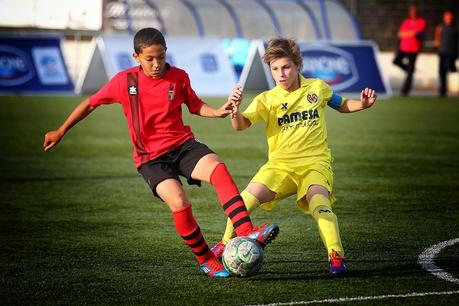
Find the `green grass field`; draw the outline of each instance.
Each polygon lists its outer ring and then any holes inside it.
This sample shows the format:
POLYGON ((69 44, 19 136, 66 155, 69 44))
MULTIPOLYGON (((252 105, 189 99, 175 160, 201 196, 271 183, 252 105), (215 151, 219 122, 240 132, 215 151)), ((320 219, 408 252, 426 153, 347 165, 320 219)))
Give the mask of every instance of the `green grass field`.
MULTIPOLYGON (((197 263, 176 233, 167 207, 153 196, 134 167, 127 128, 119 105, 101 107, 71 130, 55 149, 45 154, 42 150, 43 135, 47 130, 56 128, 82 98, 28 97, 1 97, 0 102, 0 127, 1 135, 0 158, 0 300, 2 304, 106 304, 193 305, 232 305, 301 302, 307 304, 314 300, 365 297, 382 298, 373 300, 343 300, 343 304, 376 305, 399 304, 458 304, 459 283, 439 279, 417 265, 418 254, 432 245, 459 237, 459 99, 414 98, 381 100, 373 109, 355 114, 341 114, 328 109, 329 142, 334 158, 336 206, 344 246, 347 252, 349 273, 343 278, 329 277, 326 254, 312 219, 299 213, 292 198, 284 200, 270 213, 259 210, 252 215, 256 223, 275 222, 282 228, 279 237, 266 249, 264 266, 258 275, 250 278, 210 279, 199 274, 197 263), (430 293, 424 296, 405 296, 412 293, 430 293)), ((266 160, 266 146, 261 125, 241 133, 233 132, 227 119, 207 119, 186 115, 185 119, 192 127, 197 137, 216 151, 226 162, 241 190, 266 160)), ((225 218, 212 188, 207 185, 200 188, 186 186, 196 217, 210 245, 219 239, 224 227, 225 218)), ((442 249, 436 259, 437 265, 450 274, 452 280, 459 278, 459 244, 442 249)), ((207 99, 211 104, 219 105, 221 100, 207 99)))

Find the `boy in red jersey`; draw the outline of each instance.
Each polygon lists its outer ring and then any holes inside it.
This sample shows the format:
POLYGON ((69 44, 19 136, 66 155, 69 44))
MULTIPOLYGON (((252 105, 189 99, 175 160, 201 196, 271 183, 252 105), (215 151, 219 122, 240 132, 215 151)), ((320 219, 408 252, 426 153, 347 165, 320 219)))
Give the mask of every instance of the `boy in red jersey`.
POLYGON ((172 212, 174 222, 177 232, 191 249, 199 263, 201 272, 211 277, 228 277, 229 273, 211 252, 192 213, 192 208, 179 179, 179 175, 184 176, 190 184, 200 185, 202 180, 214 186, 225 213, 232 221, 238 236, 250 236, 263 246, 271 241, 277 234, 279 230, 276 225, 265 225, 259 228, 254 228, 237 187, 224 164, 214 152, 205 145, 196 140, 189 126, 184 125, 181 114, 181 107, 184 103, 191 113, 204 117, 223 118, 231 114, 231 103, 227 102, 216 110, 199 99, 191 87, 189 78, 185 71, 169 65, 166 61, 166 42, 161 32, 153 28, 144 28, 135 33, 133 56, 140 65, 120 72, 116 75, 96 93, 78 105, 65 121, 57 130, 46 133, 43 147, 46 152, 54 147, 71 127, 91 113, 94 109, 103 104, 121 103, 127 120, 130 135, 134 148, 134 160, 137 168, 156 196, 166 203, 172 212))

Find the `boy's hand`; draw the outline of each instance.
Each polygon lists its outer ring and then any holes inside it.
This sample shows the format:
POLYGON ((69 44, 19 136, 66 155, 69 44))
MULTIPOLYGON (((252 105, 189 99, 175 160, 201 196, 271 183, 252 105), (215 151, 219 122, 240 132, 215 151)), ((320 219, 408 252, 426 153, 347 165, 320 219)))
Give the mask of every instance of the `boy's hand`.
POLYGON ((377 98, 377 96, 374 89, 366 88, 365 89, 361 91, 360 99, 362 104, 362 108, 365 109, 371 107, 375 102, 377 98))
POLYGON ((243 98, 243 90, 241 85, 239 84, 237 84, 234 89, 230 94, 228 98, 228 101, 237 102, 241 102, 243 98))
POLYGON ((243 90, 241 85, 239 84, 237 84, 235 88, 230 94, 228 98, 228 102, 231 102, 232 107, 231 111, 232 109, 231 115, 232 113, 232 118, 234 118, 239 110, 239 108, 243 98, 243 90))
POLYGON ((51 149, 56 145, 57 145, 63 136, 63 134, 58 130, 54 130, 56 131, 51 131, 45 134, 43 147, 45 152, 49 151, 51 149))
POLYGON ((233 109, 232 103, 231 101, 227 101, 224 105, 214 111, 214 116, 217 118, 224 118, 228 116, 230 114, 232 114, 232 107, 233 109))

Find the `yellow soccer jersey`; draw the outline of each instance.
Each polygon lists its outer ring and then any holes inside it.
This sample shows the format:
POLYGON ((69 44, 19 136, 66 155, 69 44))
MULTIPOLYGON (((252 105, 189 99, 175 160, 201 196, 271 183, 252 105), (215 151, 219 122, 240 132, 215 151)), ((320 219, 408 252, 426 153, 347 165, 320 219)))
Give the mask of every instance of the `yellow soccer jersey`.
POLYGON ((261 120, 265 122, 265 129, 269 150, 269 160, 292 163, 304 163, 306 158, 310 163, 311 159, 331 160, 330 150, 328 146, 326 124, 324 108, 328 105, 336 109, 340 109, 344 99, 338 95, 334 94, 331 88, 323 81, 319 79, 307 79, 300 75, 300 88, 292 92, 287 91, 279 86, 264 92, 256 97, 242 114, 253 124, 261 120))

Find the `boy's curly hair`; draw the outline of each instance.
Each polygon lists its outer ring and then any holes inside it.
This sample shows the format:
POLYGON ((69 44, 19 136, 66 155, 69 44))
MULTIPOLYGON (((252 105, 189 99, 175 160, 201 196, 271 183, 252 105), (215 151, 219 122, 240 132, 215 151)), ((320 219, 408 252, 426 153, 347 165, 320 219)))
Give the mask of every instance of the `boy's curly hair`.
POLYGON ((294 64, 298 66, 299 70, 301 70, 303 62, 302 63, 302 58, 299 47, 295 40, 291 39, 281 38, 275 38, 268 41, 268 46, 263 56, 263 59, 266 64, 270 65, 270 62, 277 59, 286 57, 291 59, 294 64))

